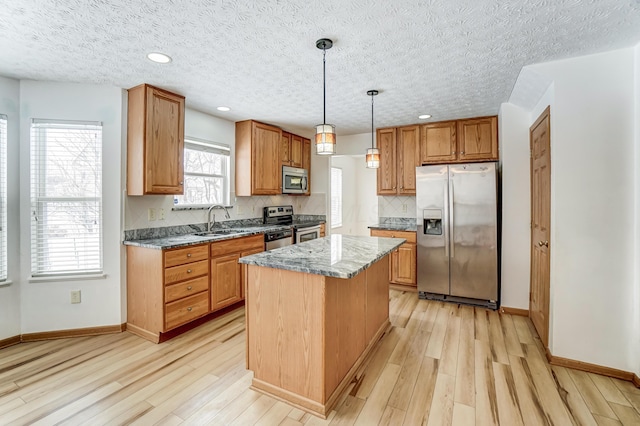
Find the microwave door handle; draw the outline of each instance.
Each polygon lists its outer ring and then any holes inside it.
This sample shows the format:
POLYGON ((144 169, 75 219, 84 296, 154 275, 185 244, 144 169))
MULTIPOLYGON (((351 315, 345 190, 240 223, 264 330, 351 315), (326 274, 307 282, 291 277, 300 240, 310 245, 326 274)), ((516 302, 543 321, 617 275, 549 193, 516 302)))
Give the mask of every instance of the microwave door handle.
POLYGON ((307 189, 307 181, 308 181, 307 177, 304 177, 303 176, 301 184, 302 183, 301 187, 302 185, 302 190, 306 191, 307 189))

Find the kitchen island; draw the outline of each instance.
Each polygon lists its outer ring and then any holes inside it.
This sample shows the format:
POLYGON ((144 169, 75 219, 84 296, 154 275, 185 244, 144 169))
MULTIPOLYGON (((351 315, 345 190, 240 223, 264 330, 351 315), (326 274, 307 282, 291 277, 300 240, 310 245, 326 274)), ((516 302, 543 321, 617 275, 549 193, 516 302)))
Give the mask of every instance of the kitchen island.
POLYGON ((254 372, 252 388, 280 399, 323 418, 329 413, 373 347, 389 327, 389 269, 388 254, 403 243, 404 239, 334 235, 241 258, 239 262, 245 264, 245 293, 247 340, 247 368, 254 372))

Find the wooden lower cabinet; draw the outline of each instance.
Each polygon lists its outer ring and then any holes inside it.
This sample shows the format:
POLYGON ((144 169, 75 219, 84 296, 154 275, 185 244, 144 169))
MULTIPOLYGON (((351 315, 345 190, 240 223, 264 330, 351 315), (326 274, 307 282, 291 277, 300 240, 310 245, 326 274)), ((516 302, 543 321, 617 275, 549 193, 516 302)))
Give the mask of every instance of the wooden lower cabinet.
POLYGON ((237 260, 242 256, 263 251, 264 247, 263 235, 251 236, 175 249, 161 250, 127 245, 127 330, 156 343, 160 342, 164 334, 201 317, 238 302, 244 299, 242 269, 237 260))
POLYGON ((417 255, 416 232, 406 231, 395 231, 371 229, 370 236, 377 237, 402 238, 408 240, 401 246, 392 252, 390 258, 389 279, 391 283, 406 286, 417 287, 416 272, 417 267, 416 263, 417 255))
POLYGON ((325 237, 326 235, 326 226, 324 223, 320 225, 320 230, 319 234, 320 238, 325 237))

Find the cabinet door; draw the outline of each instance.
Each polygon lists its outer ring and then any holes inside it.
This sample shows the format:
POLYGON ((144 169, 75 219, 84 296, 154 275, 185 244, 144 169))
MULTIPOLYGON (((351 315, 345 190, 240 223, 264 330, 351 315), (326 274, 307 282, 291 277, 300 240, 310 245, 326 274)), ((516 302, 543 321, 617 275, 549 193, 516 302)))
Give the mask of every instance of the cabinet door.
POLYGON ((416 185, 415 168, 419 165, 420 149, 419 126, 415 125, 413 126, 402 127, 397 129, 397 152, 398 158, 397 162, 398 174, 397 178, 398 182, 398 194, 416 194, 416 185))
POLYGON ((463 120, 458 120, 458 142, 459 160, 467 162, 472 161, 498 160, 497 120, 497 117, 484 117, 475 119, 463 120))
POLYGON ((291 135, 290 150, 290 163, 292 167, 302 168, 303 164, 303 138, 299 136, 295 135, 291 135))
POLYGON ((401 284, 416 286, 416 245, 414 244, 405 243, 392 253, 392 282, 401 284))
POLYGON ((303 138, 302 157, 302 168, 306 169, 308 173, 308 178, 307 191, 304 195, 310 195, 311 191, 311 179, 310 181, 311 175, 311 142, 309 139, 303 138))
POLYGON ((276 195, 281 193, 282 165, 281 149, 282 139, 282 132, 278 128, 260 123, 254 123, 253 133, 252 156, 252 181, 253 195, 276 195))
POLYGON ((282 165, 286 165, 286 166, 290 165, 290 147, 291 135, 288 133, 284 132, 282 133, 281 142, 281 151, 282 165))
POLYGON ((211 259, 211 310, 214 311, 242 300, 241 265, 237 263, 240 256, 239 252, 234 254, 219 257, 211 259))
POLYGON ((152 194, 183 194, 183 188, 184 112, 184 98, 156 88, 148 87, 146 92, 147 100, 147 116, 145 156, 145 193, 152 194))
POLYGON ((396 168, 396 128, 377 129, 377 146, 380 152, 380 166, 377 171, 377 195, 385 195, 396 194, 396 182, 397 177, 396 168))
POLYGON ((421 164, 450 162, 455 161, 457 157, 456 148, 456 121, 444 122, 432 123, 421 126, 421 144, 420 148, 421 156, 421 164))

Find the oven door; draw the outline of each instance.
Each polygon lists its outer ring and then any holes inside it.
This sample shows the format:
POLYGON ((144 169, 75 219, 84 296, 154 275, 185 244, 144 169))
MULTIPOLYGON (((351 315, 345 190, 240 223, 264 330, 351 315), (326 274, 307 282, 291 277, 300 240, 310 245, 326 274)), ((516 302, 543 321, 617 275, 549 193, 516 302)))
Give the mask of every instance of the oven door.
POLYGON ((320 237, 320 225, 315 226, 302 228, 296 230, 296 244, 311 240, 316 239, 320 237))

